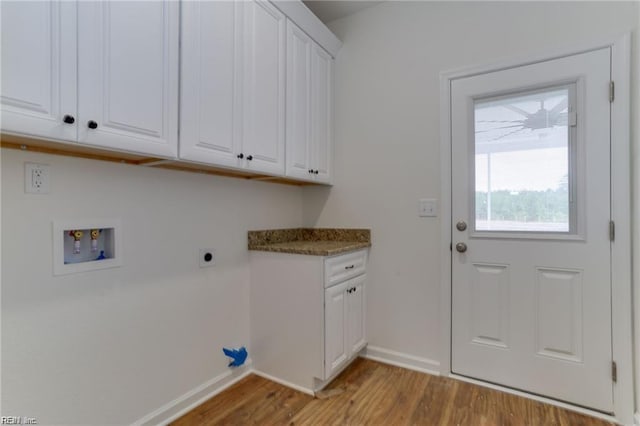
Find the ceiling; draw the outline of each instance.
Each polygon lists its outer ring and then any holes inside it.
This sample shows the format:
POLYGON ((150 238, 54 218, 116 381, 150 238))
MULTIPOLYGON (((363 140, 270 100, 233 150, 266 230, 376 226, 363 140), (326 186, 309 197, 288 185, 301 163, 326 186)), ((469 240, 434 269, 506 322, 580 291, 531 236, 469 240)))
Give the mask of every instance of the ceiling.
POLYGON ((350 15, 364 9, 381 3, 383 0, 368 1, 364 0, 303 0, 303 3, 325 24, 336 19, 350 15))

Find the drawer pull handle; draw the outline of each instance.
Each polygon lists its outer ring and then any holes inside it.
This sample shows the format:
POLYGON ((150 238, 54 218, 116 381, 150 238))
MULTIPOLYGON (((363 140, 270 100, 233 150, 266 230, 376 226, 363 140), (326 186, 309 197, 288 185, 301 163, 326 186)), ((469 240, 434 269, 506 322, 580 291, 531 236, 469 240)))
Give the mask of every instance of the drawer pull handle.
POLYGON ((353 269, 355 266, 356 265, 352 265, 348 266, 345 266, 345 270, 353 269))

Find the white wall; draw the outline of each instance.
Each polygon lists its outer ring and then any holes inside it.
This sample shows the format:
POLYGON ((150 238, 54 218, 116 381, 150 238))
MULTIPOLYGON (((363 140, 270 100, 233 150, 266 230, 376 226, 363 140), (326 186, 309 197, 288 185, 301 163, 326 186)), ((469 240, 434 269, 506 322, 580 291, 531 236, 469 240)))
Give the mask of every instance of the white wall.
MULTIPOLYGON (((633 74, 632 83, 632 120, 633 156, 632 165, 633 181, 632 187, 633 195, 633 206, 632 215, 634 219, 633 228, 633 269, 635 320, 634 324, 635 338, 635 374, 636 396, 636 424, 640 425, 640 30, 636 30, 633 42, 633 52, 635 59, 632 63, 633 74)), ((640 7, 638 7, 637 15, 637 28, 640 28, 640 7)))
MULTIPOLYGON (((335 185, 334 189, 312 188, 304 190, 304 223, 309 226, 359 226, 372 228, 372 243, 368 277, 369 344, 436 362, 441 360, 439 307, 440 265, 440 238, 440 219, 417 217, 417 200, 422 197, 440 198, 439 73, 444 71, 554 50, 599 42, 638 27, 637 4, 612 2, 601 3, 583 2, 387 2, 333 22, 329 25, 344 44, 336 63, 336 116, 335 185)), ((633 78, 638 79, 637 69, 633 78)))
POLYGON ((227 371, 227 360, 220 348, 249 344, 249 314, 247 230, 302 225, 301 190, 296 187, 264 183, 23 152, 4 149, 2 159, 2 415, 35 416, 41 424, 129 424, 197 386, 227 371), (125 264, 122 268, 57 277, 52 277, 52 219, 116 217, 122 218, 125 264), (24 161, 51 164, 52 192, 48 195, 25 195, 24 190, 24 161), (200 270, 196 251, 201 247, 217 248, 217 267, 200 270))

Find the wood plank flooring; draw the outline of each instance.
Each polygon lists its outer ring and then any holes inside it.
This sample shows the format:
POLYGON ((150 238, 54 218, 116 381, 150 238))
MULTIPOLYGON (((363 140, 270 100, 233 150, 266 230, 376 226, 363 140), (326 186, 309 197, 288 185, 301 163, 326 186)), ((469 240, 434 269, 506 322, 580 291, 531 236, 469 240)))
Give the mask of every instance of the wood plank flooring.
POLYGON ((254 375, 249 376, 172 423, 173 426, 194 425, 381 425, 387 426, 406 425, 462 425, 466 426, 511 425, 567 425, 597 426, 611 424, 601 420, 528 399, 460 381, 416 372, 364 359, 358 359, 326 388, 329 395, 325 399, 312 397, 254 375))

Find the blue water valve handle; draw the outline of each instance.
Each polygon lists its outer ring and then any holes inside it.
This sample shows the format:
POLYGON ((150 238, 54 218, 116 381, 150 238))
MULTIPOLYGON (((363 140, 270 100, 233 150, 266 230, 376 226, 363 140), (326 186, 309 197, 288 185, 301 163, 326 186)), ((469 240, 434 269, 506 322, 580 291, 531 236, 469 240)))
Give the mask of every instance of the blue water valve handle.
POLYGON ((238 367, 244 364, 248 355, 246 348, 244 346, 238 349, 233 349, 223 348, 224 354, 229 357, 233 360, 227 365, 230 367, 238 367))

